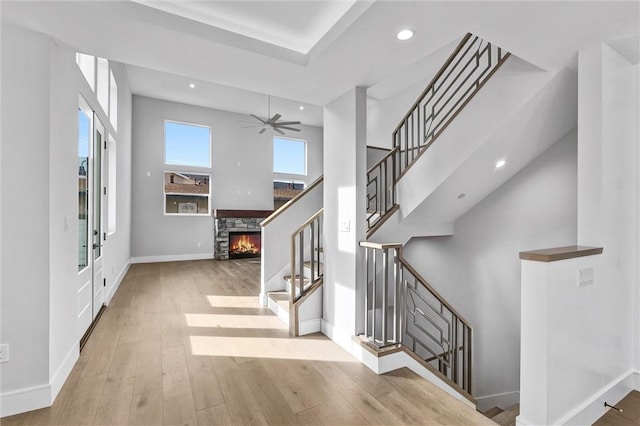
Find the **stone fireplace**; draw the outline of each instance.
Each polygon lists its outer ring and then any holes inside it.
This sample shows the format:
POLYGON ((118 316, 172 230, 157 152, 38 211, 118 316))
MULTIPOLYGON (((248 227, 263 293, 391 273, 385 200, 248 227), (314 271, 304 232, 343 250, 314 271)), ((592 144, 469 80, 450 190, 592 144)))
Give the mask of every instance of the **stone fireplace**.
POLYGON ((273 212, 269 210, 223 210, 217 209, 213 211, 214 225, 214 259, 219 260, 226 260, 232 258, 241 258, 260 257, 261 243, 261 230, 260 223, 273 212))

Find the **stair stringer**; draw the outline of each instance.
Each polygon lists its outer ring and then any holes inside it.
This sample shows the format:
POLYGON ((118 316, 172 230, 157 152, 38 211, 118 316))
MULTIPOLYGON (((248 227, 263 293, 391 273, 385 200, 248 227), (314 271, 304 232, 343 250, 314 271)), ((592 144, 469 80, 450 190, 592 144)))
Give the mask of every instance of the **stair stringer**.
POLYGON ((362 342, 359 346, 354 345, 355 356, 359 358, 365 365, 377 374, 382 374, 402 368, 407 368, 432 383, 439 388, 443 390, 456 399, 464 403, 470 407, 476 410, 476 402, 467 394, 457 389, 431 370, 418 361, 414 356, 410 355, 408 349, 401 347, 383 356, 379 356, 366 349, 362 342))

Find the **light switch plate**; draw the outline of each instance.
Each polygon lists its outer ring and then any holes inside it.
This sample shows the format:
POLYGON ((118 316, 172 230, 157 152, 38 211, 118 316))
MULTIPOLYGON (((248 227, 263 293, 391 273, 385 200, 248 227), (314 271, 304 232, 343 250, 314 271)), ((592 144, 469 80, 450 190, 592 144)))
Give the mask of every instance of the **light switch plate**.
POLYGON ((350 220, 341 220, 339 223, 339 231, 342 232, 350 232, 350 220))
POLYGON ((9 345, 7 344, 1 344, 0 347, 0 363, 8 362, 9 360, 9 345))
POLYGON ((594 284, 594 274, 593 267, 587 267, 585 268, 580 268, 578 271, 578 287, 582 287, 589 286, 594 284))

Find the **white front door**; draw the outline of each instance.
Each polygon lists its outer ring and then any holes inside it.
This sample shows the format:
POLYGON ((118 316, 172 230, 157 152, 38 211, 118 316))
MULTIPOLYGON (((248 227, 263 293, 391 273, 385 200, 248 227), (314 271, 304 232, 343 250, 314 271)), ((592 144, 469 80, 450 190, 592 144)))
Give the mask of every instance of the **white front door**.
POLYGON ((105 142, 105 129, 84 99, 80 98, 78 118, 78 269, 77 296, 78 340, 83 337, 100 311, 105 302, 105 295, 103 273, 103 244, 105 237, 103 226, 103 213, 105 206, 104 202, 103 173, 105 142))
POLYGON ((92 223, 91 233, 92 249, 92 286, 93 290, 92 319, 94 319, 104 304, 105 297, 103 271, 103 246, 106 236, 103 230, 103 207, 105 204, 103 199, 105 194, 103 186, 103 153, 106 146, 106 141, 104 127, 97 118, 94 118, 94 137, 92 153, 92 166, 90 176, 91 186, 92 192, 90 190, 92 207, 91 209, 92 223))

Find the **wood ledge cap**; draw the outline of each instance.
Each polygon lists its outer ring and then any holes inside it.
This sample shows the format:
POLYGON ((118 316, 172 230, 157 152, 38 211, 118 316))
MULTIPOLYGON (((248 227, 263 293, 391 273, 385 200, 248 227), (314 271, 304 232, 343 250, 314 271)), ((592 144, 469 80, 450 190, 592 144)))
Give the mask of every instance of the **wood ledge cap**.
POLYGON ((573 245, 575 246, 570 246, 527 251, 520 252, 519 256, 521 260, 525 260, 543 262, 551 262, 587 256, 597 255, 603 253, 603 247, 597 247, 581 246, 573 245))

